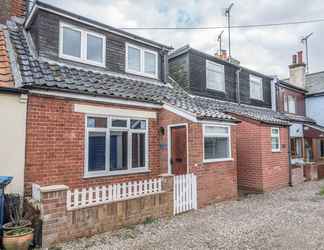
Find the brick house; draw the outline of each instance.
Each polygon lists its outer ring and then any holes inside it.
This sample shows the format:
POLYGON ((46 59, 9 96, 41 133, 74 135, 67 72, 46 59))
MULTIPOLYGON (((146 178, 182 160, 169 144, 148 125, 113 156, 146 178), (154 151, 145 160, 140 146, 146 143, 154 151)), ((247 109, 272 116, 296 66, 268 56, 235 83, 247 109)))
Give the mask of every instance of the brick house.
POLYGON ((290 181, 290 177, 288 147, 289 142, 288 135, 288 130, 289 122, 286 116, 271 109, 272 105, 272 78, 241 66, 237 63, 231 63, 221 55, 212 56, 192 48, 188 45, 175 51, 169 56, 170 74, 178 83, 192 95, 197 102, 204 105, 204 107, 211 107, 238 118, 242 122, 237 126, 238 182, 239 188, 243 190, 262 192, 279 188, 288 185, 290 181))
MULTIPOLYGON (((323 164, 321 157, 321 146, 324 129, 320 125, 316 124, 316 120, 309 117, 310 111, 306 112, 306 98, 309 94, 311 88, 307 88, 306 81, 308 74, 306 74, 306 65, 303 60, 303 52, 301 51, 292 57, 292 63, 289 67, 289 79, 276 81, 276 110, 285 113, 292 125, 290 128, 290 133, 291 163, 295 176, 296 181, 301 181, 305 178, 308 180, 317 179, 318 174, 318 170, 323 164)), ((319 105, 314 103, 310 108, 315 109, 320 106, 319 105)))
POLYGON ((16 88, 28 90, 28 100, 26 130, 25 195, 30 195, 33 182, 41 186, 58 185, 65 185, 72 189, 155 178, 163 174, 179 174, 193 173, 197 176, 198 186, 198 208, 213 202, 237 197, 237 167, 236 136, 239 120, 212 107, 206 107, 204 102, 199 102, 185 91, 173 80, 168 77, 168 60, 167 55, 171 48, 161 44, 85 18, 41 2, 36 2, 27 18, 11 18, 6 25, 6 46, 12 50, 11 66, 16 88))

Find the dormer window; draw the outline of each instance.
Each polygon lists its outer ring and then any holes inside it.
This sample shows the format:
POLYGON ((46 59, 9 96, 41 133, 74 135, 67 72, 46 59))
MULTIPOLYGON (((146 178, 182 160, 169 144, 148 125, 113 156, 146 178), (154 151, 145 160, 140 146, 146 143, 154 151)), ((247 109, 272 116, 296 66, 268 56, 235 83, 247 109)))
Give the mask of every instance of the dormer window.
POLYGON ((154 78, 158 78, 158 54, 154 51, 153 51, 140 47, 130 44, 126 44, 126 72, 134 74, 141 75, 154 78))
POLYGON ((290 113, 296 113, 296 98, 294 96, 286 95, 284 98, 284 111, 290 113))
POLYGON ((214 62, 207 60, 206 61, 206 88, 208 89, 220 91, 225 92, 225 86, 224 69, 224 65, 214 62))
POLYGON ((105 54, 106 44, 104 35, 84 30, 66 23, 60 23, 60 57, 66 59, 80 62, 105 67, 105 54))
POLYGON ((262 78, 257 76, 253 75, 250 74, 249 79, 250 77, 250 98, 258 100, 263 101, 263 89, 262 78))

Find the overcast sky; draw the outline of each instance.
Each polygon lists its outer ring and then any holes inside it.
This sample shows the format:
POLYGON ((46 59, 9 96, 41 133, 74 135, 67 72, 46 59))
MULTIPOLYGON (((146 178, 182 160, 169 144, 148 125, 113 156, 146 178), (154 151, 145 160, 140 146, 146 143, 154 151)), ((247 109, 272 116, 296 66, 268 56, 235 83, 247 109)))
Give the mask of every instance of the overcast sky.
MULTIPOLYGON (((42 0, 45 2, 115 27, 152 27, 222 26, 227 24, 223 12, 228 5, 233 2, 234 6, 232 10, 232 25, 271 23, 306 20, 320 18, 324 18, 324 2, 320 0, 240 0, 158 0, 86 0, 42 0)), ((291 61, 292 54, 304 48, 300 41, 301 37, 310 32, 315 32, 309 41, 310 72, 314 72, 324 70, 324 22, 304 24, 266 28, 232 29, 232 56, 241 61, 242 65, 269 75, 278 75, 282 77, 288 76, 288 65, 291 61)), ((177 48, 186 44, 190 44, 194 48, 213 54, 218 50, 217 36, 222 30, 195 31, 171 30, 166 31, 152 30, 131 31, 131 32, 177 48)), ((227 32, 224 32, 224 45, 227 49, 227 32)))

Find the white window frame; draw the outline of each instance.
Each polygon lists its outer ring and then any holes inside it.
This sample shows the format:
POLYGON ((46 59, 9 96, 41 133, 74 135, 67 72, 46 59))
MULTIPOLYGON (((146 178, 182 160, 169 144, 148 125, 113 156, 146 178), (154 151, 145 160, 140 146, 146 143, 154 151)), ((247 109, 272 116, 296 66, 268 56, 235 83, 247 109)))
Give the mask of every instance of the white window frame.
POLYGON ((154 51, 141 47, 128 43, 126 43, 126 57, 125 61, 126 61, 125 69, 127 73, 129 73, 139 75, 156 79, 158 79, 158 53, 155 51, 154 51), (140 71, 133 70, 128 68, 128 48, 131 47, 140 50, 140 71), (145 52, 147 52, 155 55, 155 74, 153 74, 145 73, 145 52))
POLYGON ((271 144, 272 152, 280 152, 281 148, 280 141, 280 128, 276 127, 272 127, 271 130, 271 144), (278 148, 276 149, 273 148, 272 142, 272 138, 278 138, 278 148), (279 131, 278 132, 278 134, 277 135, 273 134, 273 130, 279 131))
MULTIPOLYGON (((262 101, 264 100, 263 87, 263 78, 261 77, 255 76, 257 75, 250 74, 249 76, 250 92, 250 98, 253 99, 257 100, 262 101), (254 80, 260 80, 261 98, 254 96, 253 95, 251 86, 252 82, 252 81, 254 77, 254 80)), ((256 81, 253 81, 254 82, 256 81)))
POLYGON ((224 65, 208 60, 206 60, 206 88, 212 90, 223 92, 225 92, 225 69, 224 65), (214 86, 208 85, 208 64, 215 65, 216 67, 220 67, 222 70, 222 89, 218 89, 218 88, 214 86))
POLYGON ((104 35, 76 27, 76 26, 62 22, 60 22, 59 43, 59 57, 61 58, 92 65, 96 66, 105 67, 106 63, 106 38, 104 35), (64 28, 68 28, 77 31, 81 33, 81 42, 80 40, 81 45, 80 58, 75 56, 67 55, 63 53, 63 30, 64 28), (87 36, 89 35, 102 39, 102 61, 101 63, 99 62, 87 59, 87 36))
POLYGON ((285 112, 286 112, 294 114, 296 114, 297 106, 297 102, 296 97, 295 97, 291 95, 285 95, 284 100, 285 104, 284 102, 284 106, 285 112), (294 104, 294 107, 292 111, 290 108, 290 100, 293 100, 294 104))
POLYGON ((85 141, 84 174, 84 178, 121 175, 149 172, 149 129, 148 131, 149 124, 149 120, 145 118, 137 117, 109 116, 105 115, 91 114, 87 114, 85 117, 85 141), (127 166, 127 170, 120 170, 110 171, 110 131, 128 131, 128 136, 127 155, 128 159, 127 166), (88 171, 88 150, 89 144, 88 140, 89 136, 89 132, 106 132, 106 162, 104 171, 88 171), (145 163, 144 167, 132 168, 132 144, 131 142, 133 133, 141 133, 145 134, 145 163), (89 117, 99 117, 107 119, 107 128, 87 128, 87 122, 89 117), (146 129, 130 129, 130 120, 142 120, 146 122, 146 129), (127 120, 127 127, 112 127, 111 124, 112 119, 116 119, 127 120))
POLYGON ((232 155, 231 133, 231 126, 222 125, 208 124, 203 124, 203 146, 202 144, 203 150, 203 163, 219 162, 226 161, 231 161, 233 160, 232 155), (219 137, 221 138, 228 137, 229 155, 229 157, 227 158, 206 159, 205 158, 205 137, 219 137), (206 133, 206 127, 216 127, 227 128, 228 132, 228 134, 218 133, 206 133))

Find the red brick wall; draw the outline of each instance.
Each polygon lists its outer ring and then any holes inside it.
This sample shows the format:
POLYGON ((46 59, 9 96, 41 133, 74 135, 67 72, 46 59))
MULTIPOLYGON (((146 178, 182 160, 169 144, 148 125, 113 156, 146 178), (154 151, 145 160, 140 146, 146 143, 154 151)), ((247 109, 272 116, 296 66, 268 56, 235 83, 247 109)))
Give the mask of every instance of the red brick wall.
MULTIPOLYGON (((159 117, 159 125, 163 127, 165 131, 164 135, 161 139, 162 145, 167 145, 168 132, 167 126, 171 124, 186 123, 188 124, 189 157, 189 171, 197 175, 198 193, 198 206, 202 207, 214 202, 233 198, 237 197, 237 185, 236 152, 236 126, 232 127, 231 131, 232 151, 232 156, 234 160, 232 161, 209 163, 203 163, 203 136, 202 125, 199 123, 194 123, 165 110, 161 110, 159 117)), ((163 146, 161 150, 161 162, 163 171, 167 172, 168 166, 167 146, 163 146)))
POLYGON ((281 127, 280 130, 280 136, 281 148, 280 152, 272 152, 271 145, 271 126, 240 118, 242 121, 238 126, 238 140, 237 144, 238 158, 238 184, 239 188, 244 190, 261 192, 273 190, 288 185, 289 180, 288 153, 288 129, 281 127))
MULTIPOLYGON (((41 185, 45 185, 64 184, 72 188, 106 184, 114 182, 121 182, 133 179, 138 179, 149 178, 160 174, 160 161, 157 119, 149 119, 149 165, 150 173, 115 177, 107 177, 83 178, 84 174, 84 148, 85 144, 84 140, 85 132, 85 114, 74 112, 74 104, 76 101, 35 96, 30 96, 28 100, 26 151, 25 184, 27 194, 30 194, 31 183, 37 183, 41 185)), ((110 107, 114 105, 99 105, 110 107)))
POLYGON ((289 180, 289 169, 288 146, 288 128, 280 127, 280 152, 272 152, 271 141, 271 126, 262 125, 260 126, 261 132, 262 163, 263 175, 263 191, 268 191, 276 189, 283 187, 288 186, 289 180))

